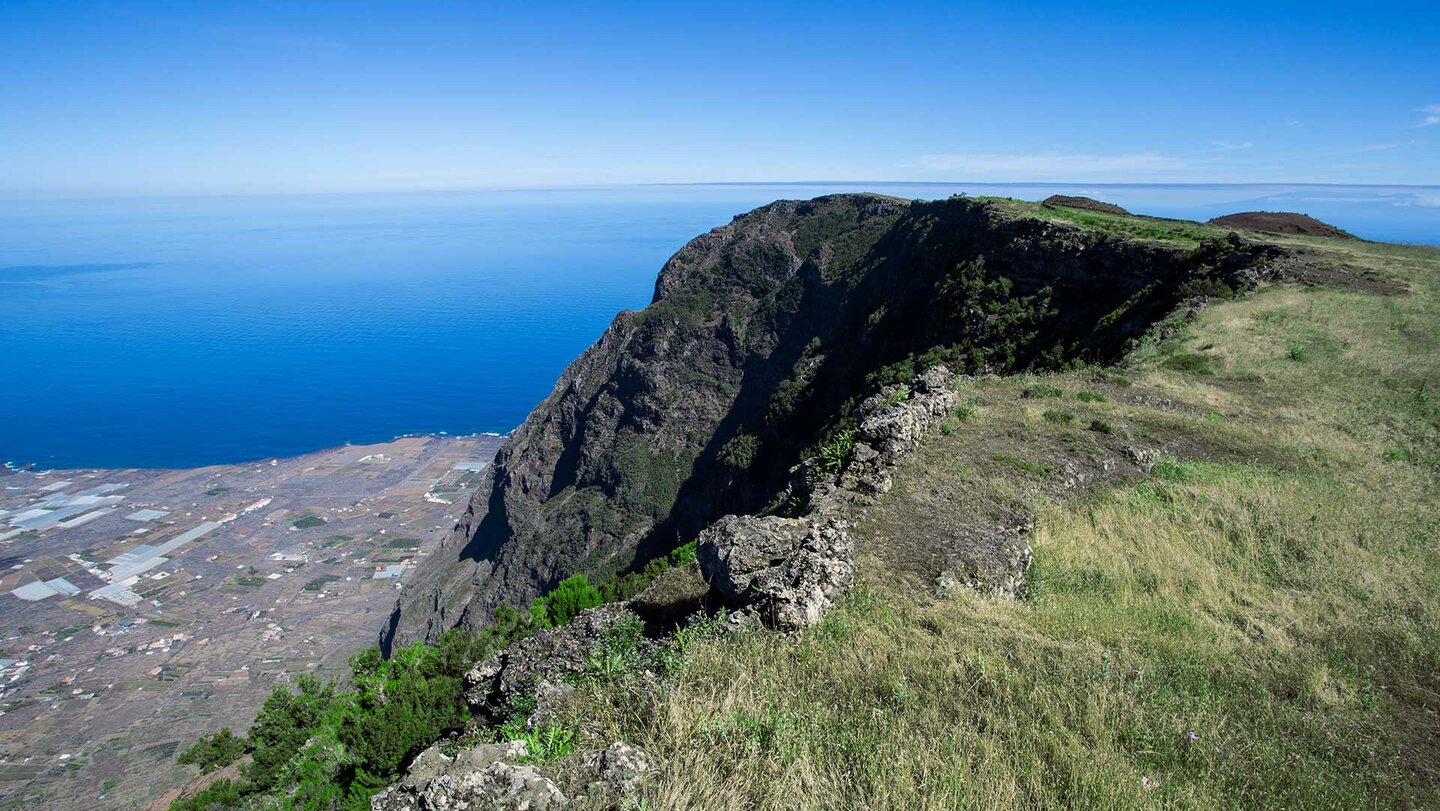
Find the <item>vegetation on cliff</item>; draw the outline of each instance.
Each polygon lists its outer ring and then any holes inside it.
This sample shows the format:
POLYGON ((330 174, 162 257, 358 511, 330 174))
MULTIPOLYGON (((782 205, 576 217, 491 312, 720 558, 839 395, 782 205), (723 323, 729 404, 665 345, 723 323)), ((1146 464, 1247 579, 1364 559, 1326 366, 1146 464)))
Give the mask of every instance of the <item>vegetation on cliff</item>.
POLYGON ((553 392, 510 438, 453 537, 421 567, 403 593, 383 643, 388 647, 436 637, 452 626, 483 627, 496 604, 524 602, 577 571, 602 578, 664 553, 726 513, 747 514, 766 508, 785 487, 792 467, 845 432, 853 408, 883 385, 905 382, 939 362, 962 374, 1009 373, 1115 361, 1155 322, 1188 296, 1229 295, 1248 284, 1241 274, 1271 258, 1272 249, 1228 237, 1225 229, 1011 201, 967 198, 908 202, 871 195, 837 195, 810 201, 783 201, 763 207, 692 241, 662 269, 651 307, 619 316, 606 334, 568 368, 553 392))
POLYGON ((1285 243, 1408 285, 1408 295, 1380 296, 1365 290, 1272 285, 1247 298, 1214 303, 1119 367, 974 381, 964 392, 974 412, 928 439, 860 530, 859 587, 817 627, 790 636, 760 631, 702 640, 688 647, 646 709, 634 710, 635 683, 589 684, 564 714, 581 752, 619 738, 650 752, 661 772, 642 794, 654 808, 1430 808, 1440 804, 1440 679, 1440 447, 1439 250, 1290 239, 1285 243), (941 595, 923 573, 926 541, 973 513, 1033 515, 1035 560, 1027 599, 997 602, 967 591, 941 595), (1166 448, 1148 476, 1090 483, 1066 478, 1077 460, 1119 458, 1118 442, 1142 439, 1166 448), (1085 429, 1100 420, 1113 432, 1085 429))
MULTIPOLYGON (((260 807, 309 811, 369 808, 370 797, 395 779, 409 760, 444 734, 470 727, 470 737, 489 735, 507 740, 527 735, 525 730, 507 724, 508 718, 493 719, 494 726, 472 724, 461 678, 474 664, 496 650, 548 628, 566 625, 585 609, 634 596, 663 572, 694 562, 693 543, 649 564, 643 571, 592 585, 583 574, 568 578, 521 613, 504 606, 496 610, 493 625, 479 632, 453 628, 434 644, 416 643, 398 650, 387 659, 376 646, 359 651, 349 659, 350 677, 346 682, 324 682, 308 675, 297 678, 294 687, 278 686, 264 704, 245 737, 235 736, 228 727, 204 737, 180 756, 180 763, 197 765, 204 773, 222 768, 242 758, 239 779, 222 779, 171 805, 172 811, 219 811, 257 803, 260 807)), ((564 730, 536 737, 532 749, 542 757, 560 753, 557 741, 570 739, 564 730)))
MULTIPOLYGON (((620 740, 643 751, 654 769, 618 794, 573 794, 572 808, 1419 808, 1440 805, 1440 632, 1440 407, 1434 389, 1440 382, 1440 250, 1282 235, 1257 245, 1207 225, 1009 201, 915 203, 853 198, 772 206, 698 240, 660 278, 657 307, 621 318, 531 419, 464 531, 521 514, 602 546, 643 560, 648 534, 742 504, 800 538, 806 499, 877 452, 872 423, 914 394, 905 384, 942 363, 971 375, 944 395, 945 412, 867 500, 853 531, 856 586, 816 624, 788 634, 710 620, 681 626, 658 648, 628 609, 585 608, 631 596, 670 566, 694 580, 689 550, 593 588, 574 549, 560 554, 532 528, 517 536, 510 568, 474 569, 502 586, 524 560, 562 574, 525 612, 499 606, 483 630, 449 630, 427 644, 357 654, 350 687, 308 681, 273 696, 250 733, 241 782, 222 781, 180 807, 358 807, 442 732, 466 728, 449 746, 520 736, 565 790, 620 740), (522 679, 486 669, 504 702, 464 705, 462 674, 502 645, 580 614, 580 623, 529 639, 514 666, 539 671, 548 649, 569 651, 563 690, 525 698, 522 679), (1019 587, 986 588, 1006 574, 967 549, 1028 538, 1019 587), (623 404, 623 428, 573 408, 580 372, 595 387, 580 400, 623 404), (592 624, 599 630, 586 645, 532 644, 592 624)), ((223 734, 198 743, 193 760, 214 767, 236 748, 223 734)))

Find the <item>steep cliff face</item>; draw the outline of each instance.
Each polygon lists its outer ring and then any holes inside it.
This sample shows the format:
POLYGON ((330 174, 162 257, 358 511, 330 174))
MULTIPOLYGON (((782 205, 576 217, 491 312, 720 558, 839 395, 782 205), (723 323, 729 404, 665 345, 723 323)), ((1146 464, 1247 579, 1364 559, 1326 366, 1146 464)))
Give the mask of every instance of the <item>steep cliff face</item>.
POLYGON ((977 374, 1111 359, 1187 296, 1230 292, 1252 268, 1274 257, 1272 249, 1231 240, 1187 249, 1130 241, 1018 214, 1001 203, 962 198, 913 203, 871 195, 841 195, 767 205, 691 241, 661 269, 651 306, 619 315, 599 341, 570 365, 554 389, 507 441, 460 523, 408 584, 381 639, 385 646, 435 637, 453 625, 484 626, 500 602, 522 603, 574 572, 602 575, 626 569, 687 540, 720 515, 760 511, 772 503, 807 450, 848 422, 859 400, 934 363, 977 374))

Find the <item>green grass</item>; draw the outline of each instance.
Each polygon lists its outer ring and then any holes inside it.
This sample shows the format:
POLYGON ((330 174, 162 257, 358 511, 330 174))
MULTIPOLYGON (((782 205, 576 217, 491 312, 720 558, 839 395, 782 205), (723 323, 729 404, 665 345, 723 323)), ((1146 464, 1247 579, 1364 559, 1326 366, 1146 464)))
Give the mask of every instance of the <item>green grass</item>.
POLYGON ((314 592, 318 591, 333 583, 338 582, 341 578, 335 575, 326 575, 312 579, 302 587, 302 591, 314 592))
MULTIPOLYGON (((575 758, 621 739, 650 752, 660 769, 641 797, 650 808, 869 809, 1033 808, 1174 809, 1250 808, 1335 809, 1440 808, 1440 741, 1434 734, 1440 694, 1440 431, 1437 283, 1440 251, 1343 244, 1348 262, 1406 280, 1414 293, 1400 298, 1279 286, 1208 308, 1174 340, 1136 353, 1124 373, 1126 397, 1108 397, 1087 441, 1102 441, 1120 423, 1148 444, 1182 449, 1140 479, 1060 499, 1036 493, 1043 442, 1060 443, 1016 399, 1056 397, 1085 383, 1080 372, 1029 380, 982 381, 983 417, 932 434, 922 455, 898 474, 894 491, 953 492, 956 520, 990 503, 1026 503, 1036 514, 1031 596, 1008 603, 965 594, 941 600, 905 584, 878 550, 907 542, 914 530, 903 516, 871 520, 859 555, 862 583, 818 626, 791 637, 756 630, 687 640, 656 691, 624 677, 585 683, 564 708, 563 724, 577 732, 575 758)), ((1068 423, 1051 408, 1044 422, 1068 423)))
POLYGON ((1213 376, 1216 372, 1216 362, 1214 358, 1205 355, 1194 353, 1182 353, 1168 357, 1161 362, 1161 366, 1166 369, 1197 376, 1213 376))
POLYGON ((1028 399, 1053 398, 1063 397, 1065 391, 1053 385, 1045 384, 1026 386, 1022 391, 1021 396, 1028 399))
POLYGON ((1042 412, 1042 417, 1048 422, 1059 424, 1068 424, 1073 422, 1075 418, 1074 412, 1061 409, 1048 409, 1042 412))
POLYGON ((296 529, 307 529, 315 527, 322 526, 327 523, 325 519, 311 514, 305 514, 293 521, 292 524, 296 529))
POLYGON ((1038 478, 1042 478, 1050 474, 1053 470, 1050 466, 1005 453, 998 453, 993 456, 994 461, 1008 465, 1038 478))
POLYGON ((1077 225, 1092 231, 1125 238, 1188 247, 1193 247, 1205 241, 1223 238, 1231 229, 1215 227, 1196 222, 1152 217, 1118 215, 1084 209, 1042 206, 1037 203, 995 199, 996 203, 1010 213, 1077 225))

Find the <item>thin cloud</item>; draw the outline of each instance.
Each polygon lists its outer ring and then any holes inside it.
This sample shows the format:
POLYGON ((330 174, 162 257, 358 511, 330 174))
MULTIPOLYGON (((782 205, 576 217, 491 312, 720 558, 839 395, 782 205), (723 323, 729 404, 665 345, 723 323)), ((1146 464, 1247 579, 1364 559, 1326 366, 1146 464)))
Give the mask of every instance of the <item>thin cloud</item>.
POLYGON ((1238 142, 1222 141, 1213 141, 1212 145, 1216 148, 1223 151, 1228 151, 1248 149, 1254 145, 1252 141, 1238 142))
POLYGON ((1426 115, 1420 123, 1414 125, 1414 128, 1425 127, 1440 124, 1440 104, 1432 104, 1418 109, 1418 111, 1426 115))
POLYGON ((1040 154, 981 153, 932 154, 922 156, 911 165, 934 171, 963 172, 973 176, 1003 176, 1007 179, 1037 178, 1051 180, 1063 177, 1082 177, 1093 180, 1095 176, 1144 175, 1180 171, 1188 166, 1183 160, 1153 152, 1114 155, 1044 153, 1040 154))
POLYGON ((1338 155, 1349 154, 1359 154, 1386 151, 1406 146, 1414 142, 1399 142, 1397 143, 1384 143, 1367 145, 1338 151, 1330 154, 1338 155))

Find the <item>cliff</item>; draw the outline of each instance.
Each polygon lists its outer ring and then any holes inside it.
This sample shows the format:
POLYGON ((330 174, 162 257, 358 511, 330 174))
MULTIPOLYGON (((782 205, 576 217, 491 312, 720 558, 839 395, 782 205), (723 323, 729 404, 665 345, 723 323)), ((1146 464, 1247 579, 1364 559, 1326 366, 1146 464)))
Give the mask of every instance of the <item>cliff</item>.
POLYGON ((918 370, 941 363, 966 374, 1057 368, 1079 362, 1111 362, 1176 305, 1194 296, 1231 294, 1281 251, 1236 240, 1145 240, 1041 216, 1035 207, 960 197, 931 202, 909 202, 873 195, 837 195, 769 204, 689 242, 661 269, 651 306, 618 315, 602 337, 566 369, 551 393, 509 438, 458 526, 408 583, 381 638, 383 648, 436 637, 450 626, 484 627, 500 603, 523 604, 571 573, 604 575, 629 569, 688 540, 719 516, 777 510, 794 466, 850 423, 857 404, 885 384, 907 382, 918 370))

